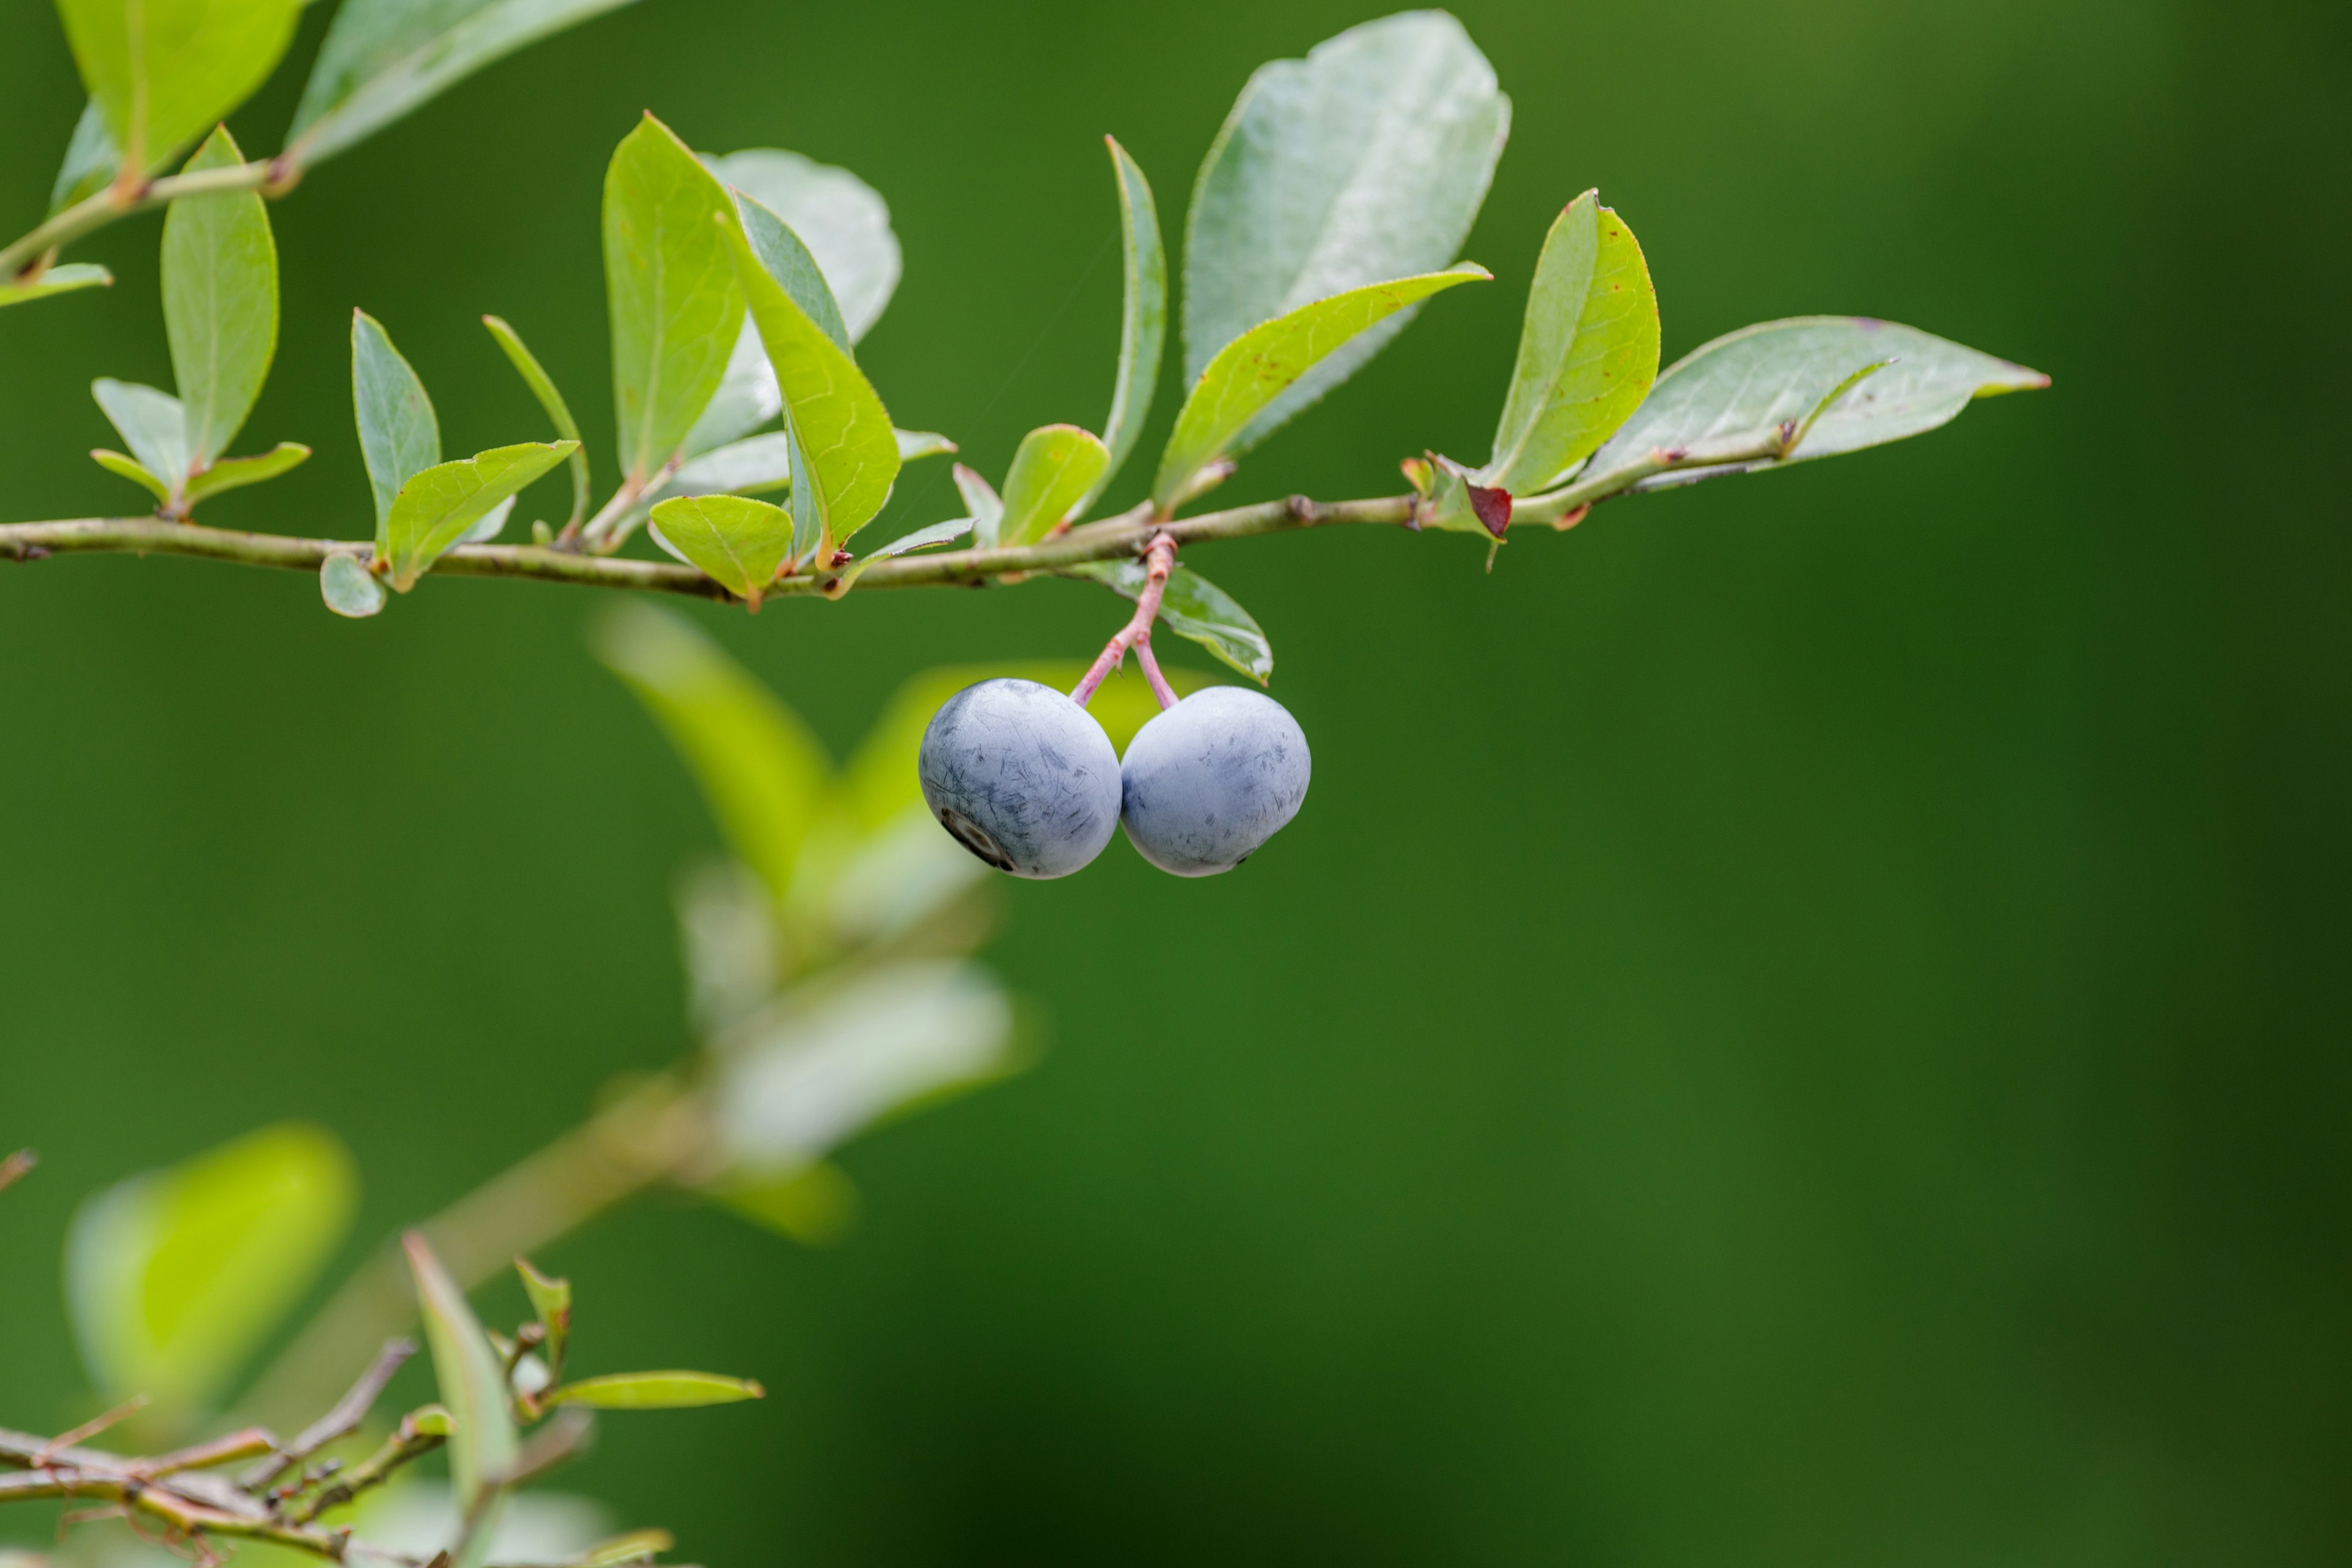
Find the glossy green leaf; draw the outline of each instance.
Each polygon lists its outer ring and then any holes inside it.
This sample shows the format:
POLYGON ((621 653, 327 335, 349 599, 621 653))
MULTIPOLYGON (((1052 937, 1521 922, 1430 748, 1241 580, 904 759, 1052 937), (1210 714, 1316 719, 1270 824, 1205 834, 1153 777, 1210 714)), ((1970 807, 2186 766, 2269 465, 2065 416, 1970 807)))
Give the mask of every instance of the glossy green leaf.
POLYGON ((652 509, 651 522, 667 546, 755 609, 793 551, 793 520, 786 510, 746 496, 713 494, 667 500, 652 509))
POLYGON ((1122 468, 1143 431, 1157 384, 1166 333, 1167 278, 1164 250, 1153 193, 1139 167, 1114 138, 1106 137, 1118 186, 1122 225, 1124 285, 1121 340, 1114 396, 1104 433, 1109 461, 1074 510, 1082 516, 1122 468))
MULTIPOLYGON (((265 203, 257 193, 246 190, 173 199, 163 226, 162 261, 163 307, 179 396, 184 405, 191 461, 199 469, 220 455, 243 424, 266 382, 277 342, 278 302, 277 258, 265 203)), ((185 172, 236 166, 245 161, 225 127, 215 129, 187 163, 185 172)))
POLYGON ((1976 397, 2047 386, 2048 376, 1906 326, 1866 318, 1810 317, 1760 323, 1712 341, 1667 369, 1641 406, 1577 475, 1576 487, 1685 482, 1714 474, 1769 468, 1844 453, 1923 433, 1948 423, 1976 397), (1661 457, 1685 466, 1680 473, 1657 474, 1661 457))
MULTIPOLYGON (((559 437, 578 442, 583 439, 576 421, 554 382, 511 326, 501 318, 485 314, 482 321, 548 416, 559 437)), ((585 449, 575 449, 568 460, 572 478, 573 507, 570 521, 576 524, 586 516, 591 496, 591 479, 585 449)))
MULTIPOLYGON (((1488 63, 1452 16, 1415 10, 1364 24, 1321 43, 1303 60, 1272 61, 1252 76, 1203 162, 1188 216, 1184 272, 1185 375, 1195 384, 1220 350, 1248 330, 1314 301, 1385 279, 1440 270, 1454 259, 1484 198, 1509 128, 1510 108, 1488 63)), ((1411 319, 1402 312, 1379 323, 1266 405, 1228 445, 1237 456, 1351 374, 1411 319)))
POLYGON ((53 216, 103 189, 119 173, 120 153, 107 127, 105 116, 94 100, 87 101, 71 134, 67 150, 52 185, 48 215, 53 216))
POLYGON ((345 552, 329 555, 320 569, 320 595, 329 610, 346 618, 369 618, 381 612, 388 598, 386 588, 361 557, 345 552))
POLYGON ((709 1373, 679 1371, 610 1374, 581 1380, 553 1388, 540 1402, 545 1406, 573 1405, 609 1410, 637 1410, 693 1408, 764 1398, 765 1391, 757 1382, 709 1373))
MULTIPOLYGON (((1274 663, 1269 641, 1250 615, 1224 591, 1181 565, 1172 568, 1164 590, 1159 619, 1160 626, 1203 647, 1227 666, 1262 684, 1269 681, 1274 663)), ((1088 563, 1066 569, 1066 574, 1096 580, 1129 600, 1139 599, 1148 582, 1147 567, 1139 560, 1088 563)))
POLYGON ((145 1392, 168 1412, 184 1417, 211 1402, 305 1294, 346 1233, 356 1203, 356 1174, 349 1155, 330 1133, 309 1124, 285 1123, 262 1130, 173 1167, 133 1177, 89 1199, 75 1216, 67 1246, 67 1289, 75 1328, 95 1384, 110 1398, 145 1392))
POLYGON ((727 237, 733 230, 732 206, 723 187, 669 129, 648 114, 620 143, 608 166, 604 193, 603 235, 611 328, 620 462, 630 479, 641 485, 669 461, 718 388, 744 318, 744 296, 730 261, 727 237))
POLYGON ((378 552, 389 554, 388 527, 396 497, 410 479, 441 462, 440 439, 434 407, 420 380, 376 320, 355 309, 352 334, 352 369, 354 405, 362 451, 375 502, 378 552))
POLYGON ((1630 228, 1590 190, 1568 205, 1549 230, 1532 283, 1511 387, 1499 423, 1492 458, 1478 481, 1522 496, 1548 489, 1585 459, 1638 408, 1657 375, 1660 337, 1658 310, 1643 254, 1630 228))
POLYGON ((102 448, 91 450, 91 458, 104 469, 138 485, 153 494, 160 502, 169 506, 172 499, 169 485, 127 455, 102 448))
POLYGON ((900 466, 898 444, 886 408, 846 351, 808 312, 772 266, 785 266, 786 247, 782 222, 752 200, 740 203, 741 222, 724 227, 730 254, 779 382, 786 426, 807 460, 815 483, 794 490, 794 506, 812 508, 822 525, 821 547, 843 545, 882 508, 900 466))
POLYGON ((184 489, 190 506, 212 495, 275 479, 299 466, 311 455, 311 447, 297 443, 280 443, 268 452, 253 456, 215 460, 211 467, 191 477, 184 489))
POLYGON ((528 443, 495 448, 464 459, 436 465, 413 477, 400 489, 385 528, 392 587, 405 594, 442 554, 460 542, 498 507, 565 458, 577 444, 564 441, 548 444, 528 443))
POLYGON ((101 377, 92 384, 93 396, 120 434, 138 465, 168 486, 172 500, 176 501, 185 484, 189 463, 184 413, 178 399, 155 388, 101 377))
POLYGON ((115 147, 129 150, 131 161, 142 170, 163 167, 183 147, 223 119, 265 80, 289 46, 303 0, 58 0, 58 6, 80 76, 115 147))
POLYGON ((593 625, 593 652, 643 700, 692 771, 719 825, 736 852, 780 900, 789 889, 802 845, 830 786, 833 769, 824 751, 798 716, 699 632, 673 615, 643 604, 618 605, 593 625))
POLYGON ((974 545, 979 548, 994 548, 1000 542, 1003 508, 1002 500, 982 476, 965 465, 956 464, 952 471, 954 481, 974 524, 974 545))
POLYGON ((1006 479, 997 542, 1008 546, 1029 544, 1043 538, 1087 497, 1108 468, 1110 455, 1103 440, 1087 431, 1071 425, 1052 425, 1031 431, 1018 447, 1006 479))
POLYGON ((1153 486, 1153 499, 1163 511, 1171 510, 1197 473, 1216 458, 1232 455, 1249 424, 1315 367, 1364 331, 1431 294, 1491 276, 1473 263, 1463 263, 1445 271, 1365 286, 1310 303, 1249 330, 1222 348, 1200 374, 1180 413, 1153 486))
POLYGON ((442 1401, 450 1415, 449 1469, 461 1517, 473 1518, 491 1490, 513 1469, 521 1447, 511 1412, 504 1367, 464 1294, 441 1266, 421 1232, 410 1231, 403 1238, 442 1401))
POLYGON ((94 287, 110 286, 113 281, 111 273, 104 267, 87 263, 67 263, 51 267, 37 279, 28 283, 0 282, 0 308, 94 287))
POLYGON ((839 576, 834 596, 847 591, 868 568, 875 564, 918 550, 952 542, 969 533, 972 528, 972 519, 961 518, 932 524, 906 534, 860 557, 850 564, 839 576))
POLYGON ((289 150, 302 164, 316 164, 403 116, 456 82, 530 43, 629 2, 625 0, 345 0, 328 30, 288 134, 289 150))
POLYGON ((545 1275, 527 1259, 518 1258, 515 1265, 542 1330, 548 1364, 559 1373, 567 1350, 572 1313, 572 1291, 570 1280, 545 1275))

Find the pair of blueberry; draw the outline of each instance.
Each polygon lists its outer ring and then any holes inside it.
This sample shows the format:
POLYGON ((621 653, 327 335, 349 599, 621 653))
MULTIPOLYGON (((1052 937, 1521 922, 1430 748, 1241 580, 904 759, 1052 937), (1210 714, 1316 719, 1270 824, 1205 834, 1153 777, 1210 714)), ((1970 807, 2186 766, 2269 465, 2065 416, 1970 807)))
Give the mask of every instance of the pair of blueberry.
POLYGON ((934 815, 971 853, 1000 870, 1028 879, 1055 879, 1081 869, 1100 853, 1119 824, 1146 860, 1177 876, 1206 877, 1235 868, 1295 816, 1307 789, 1310 763, 1303 731, 1283 707, 1255 690, 1216 686, 1195 692, 1153 718, 1137 733, 1122 763, 1099 723, 1068 695, 1033 681, 999 678, 969 687, 946 701, 927 729, 919 754, 920 786, 934 815))

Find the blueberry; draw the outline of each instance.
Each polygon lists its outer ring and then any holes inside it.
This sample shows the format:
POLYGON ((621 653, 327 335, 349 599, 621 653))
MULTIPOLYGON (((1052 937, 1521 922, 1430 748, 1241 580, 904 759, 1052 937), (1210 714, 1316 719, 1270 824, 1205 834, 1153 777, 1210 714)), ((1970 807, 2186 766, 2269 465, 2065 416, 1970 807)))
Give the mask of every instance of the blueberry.
POLYGON ((1300 727, 1278 703, 1257 692, 1236 687, 1213 687, 1198 691, 1148 721, 1129 746, 1123 763, 1123 821, 1129 838, 1149 862, 1175 875, 1193 877, 1219 874, 1238 865, 1295 816, 1307 793, 1310 769, 1309 751, 1300 727))
POLYGON ((921 790, 933 813, 954 837, 983 862, 1015 876, 1041 879, 1066 876, 1089 864, 1108 843, 1120 816, 1121 785, 1118 759, 1099 722, 1063 692, 1030 680, 998 678, 967 688, 942 704, 925 733, 918 761, 921 790))

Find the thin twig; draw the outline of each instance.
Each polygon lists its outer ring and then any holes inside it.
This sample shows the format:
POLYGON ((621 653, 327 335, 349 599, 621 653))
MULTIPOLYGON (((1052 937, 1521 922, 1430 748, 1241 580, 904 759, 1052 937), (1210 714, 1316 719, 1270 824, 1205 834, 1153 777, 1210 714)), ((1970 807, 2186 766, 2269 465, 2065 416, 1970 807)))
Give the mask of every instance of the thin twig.
POLYGON ((0 279, 16 278, 48 252, 132 214, 167 204, 177 196, 258 189, 266 196, 283 195, 299 180, 299 169, 283 157, 134 183, 127 191, 120 181, 52 217, 0 251, 0 279))
POLYGON ((373 1363, 332 1408, 275 1454, 237 1478, 240 1488, 256 1492, 323 1447, 359 1428, 394 1375, 417 1351, 416 1342, 404 1337, 387 1340, 373 1363))
POLYGON ((1177 700, 1150 652, 1149 640, 1172 568, 1177 546, 1164 530, 1153 535, 1146 548, 1147 579, 1130 620, 1113 636, 1070 695, 1073 700, 1084 708, 1105 679, 1120 665, 1128 649, 1134 647, 1162 710, 1173 707, 1177 700))
POLYGON ((150 1479, 159 1479, 184 1471, 205 1468, 268 1452, 277 1444, 273 1433, 257 1426, 234 1432, 218 1438, 159 1456, 134 1461, 132 1468, 138 1474, 150 1479))
POLYGON ((446 1440, 441 1434, 419 1431, 416 1411, 405 1415, 396 1429, 373 1454, 347 1472, 335 1483, 289 1511, 289 1516, 296 1524, 308 1524, 326 1511, 354 1500, 359 1494, 388 1479, 399 1468, 440 1447, 446 1440))
POLYGON ((108 1430, 146 1406, 151 1401, 149 1394, 142 1393, 52 1439, 31 1459, 31 1468, 39 1468, 47 1466, 57 1455, 108 1430))

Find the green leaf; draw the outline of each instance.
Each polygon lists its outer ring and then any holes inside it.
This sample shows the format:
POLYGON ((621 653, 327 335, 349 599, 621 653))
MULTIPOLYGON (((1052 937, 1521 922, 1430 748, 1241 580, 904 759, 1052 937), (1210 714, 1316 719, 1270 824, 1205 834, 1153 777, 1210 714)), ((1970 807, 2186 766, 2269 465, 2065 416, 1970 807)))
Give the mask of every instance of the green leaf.
POLYGON ((1921 434, 1950 421, 1974 398, 2047 386, 2048 376, 1906 326, 1866 318, 1806 317, 1757 324, 1712 341, 1667 369, 1640 407, 1577 475, 1576 488, 1666 484, 1833 456, 1921 434), (1684 466, 1680 473, 1659 473, 1661 456, 1684 466))
POLYGON ((599 1409, 627 1410, 692 1408, 765 1398, 765 1390, 756 1382, 705 1373, 676 1371, 608 1374, 558 1386, 541 1398, 541 1405, 578 1405, 599 1409))
POLYGON ((956 464, 952 470, 953 479, 974 522, 974 545, 980 548, 995 548, 1000 542, 1003 507, 1002 500, 985 479, 976 471, 962 464, 956 464))
POLYGON ((849 344, 860 342, 886 310, 902 274, 901 250, 891 226, 887 205, 880 195, 848 170, 816 163, 794 152, 761 148, 740 151, 711 161, 714 172, 722 183, 743 193, 782 220, 811 253, 838 306, 849 344))
POLYGON ((107 127, 105 116, 94 100, 87 101, 76 125, 52 188, 47 216, 54 216, 102 190, 119 173, 120 153, 107 127))
POLYGON ((746 240, 764 272, 781 285, 794 304, 842 353, 850 354, 853 345, 842 311, 814 257, 785 220, 744 193, 737 193, 737 211, 746 240))
POLYGON ((633 1531, 600 1542, 571 1561, 570 1568, 615 1568, 621 1564, 652 1558, 673 1549, 676 1542, 670 1531, 658 1528, 633 1531))
POLYGON ((322 599, 331 612, 348 618, 368 618, 381 612, 387 600, 386 589, 360 556, 344 552, 329 555, 320 570, 322 599))
POLYGON ((110 273, 105 267, 86 263, 68 263, 50 267, 37 279, 29 283, 0 282, 0 308, 94 287, 110 286, 114 282, 110 273))
POLYGON ((678 617, 644 604, 617 606, 593 625, 591 643, 597 657, 633 689, 655 717, 694 773, 715 818, 739 857, 757 873, 779 900, 788 891, 803 841, 832 782, 832 763, 800 718, 710 641, 678 617))
POLYGON ((400 489, 385 528, 392 587, 406 593, 440 556, 459 542, 501 504, 554 467, 575 448, 576 443, 563 441, 548 444, 528 443, 490 449, 468 458, 436 465, 413 477, 400 489))
POLYGON ((652 510, 651 521, 665 544, 755 609, 793 551, 793 523, 789 511, 766 502, 736 495, 714 494, 666 500, 652 510))
POLYGON ((434 407, 419 378, 376 320, 355 309, 352 334, 353 399, 362 455, 375 501, 378 553, 389 556, 388 527, 396 497, 410 479, 441 462, 440 439, 434 407))
POLYGON ((1196 474, 1216 458, 1230 455, 1250 423, 1317 365, 1362 332, 1421 300, 1467 281, 1489 279, 1490 275, 1474 264, 1465 262, 1445 271, 1365 286, 1307 304, 1246 331, 1222 348, 1200 374, 1180 413, 1155 480, 1152 498, 1163 513, 1173 510, 1196 474))
POLYGON ((901 462, 887 412, 849 353, 803 307, 788 287, 790 252, 782 222, 754 201, 740 203, 740 220, 722 229, 744 294, 778 379, 787 428, 809 464, 815 483, 795 489, 795 507, 811 507, 822 527, 814 553, 845 544, 886 502, 901 462))
POLYGON ((1432 453, 1428 462, 1428 484, 1422 501, 1416 505, 1414 521, 1417 527, 1473 533, 1497 542, 1505 538, 1514 508, 1510 491, 1480 483, 1477 477, 1448 458, 1432 453))
MULTIPOLYGON (((1416 10, 1364 24, 1317 46, 1305 59, 1271 62, 1251 77, 1202 164, 1187 222, 1184 290, 1185 380, 1195 383, 1222 348, 1250 329, 1308 303, 1384 279, 1440 270, 1454 259, 1483 200, 1509 128, 1510 108, 1484 57, 1452 16, 1416 10)), ((1236 456, 1329 391, 1372 356, 1411 317, 1402 312, 1367 332, 1265 406, 1228 445, 1236 456)))
POLYGON ((163 167, 183 147, 228 114, 265 80, 289 46, 303 0, 58 0, 58 6, 80 76, 115 147, 128 151, 130 163, 142 171, 163 167))
MULTIPOLYGON (((1163 593, 1159 622, 1173 632, 1201 645, 1231 668, 1262 684, 1269 680, 1274 662, 1269 642, 1252 616, 1224 591, 1181 565, 1172 568, 1163 593)), ((1147 584, 1148 570, 1142 562, 1131 560, 1087 563, 1066 569, 1066 574, 1097 581, 1129 600, 1139 599, 1147 584)))
POLYGON ((841 574, 829 595, 835 598, 846 592, 867 569, 876 563, 919 550, 959 539, 971 531, 973 525, 972 519, 961 518, 929 525, 902 536, 858 558, 841 574))
POLYGON ((152 387, 100 377, 92 384, 93 396, 122 438, 138 465, 168 487, 170 502, 176 503, 185 485, 189 464, 184 417, 179 399, 152 387))
POLYGON ((1051 425, 1029 432, 1017 449, 1005 482, 997 542, 1009 547, 1036 542, 1075 509, 1107 471, 1111 457, 1103 441, 1089 432, 1071 425, 1051 425))
POLYGON ((1591 454, 1640 405, 1658 374, 1660 330, 1654 294, 1639 244, 1622 220, 1589 190, 1566 207, 1549 232, 1531 286, 1517 363, 1489 463, 1478 476, 1480 483, 1523 496, 1549 488, 1591 454))
POLYGON ((723 187, 667 127, 648 114, 619 144, 609 164, 604 189, 603 232, 612 340, 620 461, 630 480, 640 487, 671 459, 719 386, 744 318, 744 296, 728 258, 727 233, 731 228, 732 206, 723 187))
POLYGON ((952 455, 959 450, 957 444, 943 435, 932 432, 912 431, 894 428, 894 438, 902 464, 931 457, 952 455))
POLYGON ((527 1259, 518 1258, 515 1265, 543 1331, 548 1363, 551 1370, 560 1373, 568 1344, 572 1311, 572 1292, 570 1280, 544 1275, 527 1259))
POLYGON ((341 1243, 356 1206, 356 1175, 349 1155, 329 1132, 305 1123, 285 1123, 261 1130, 172 1168, 132 1177, 87 1201, 74 1219, 67 1246, 67 1288, 74 1324, 93 1380, 111 1398, 142 1391, 181 1418, 209 1404, 299 1300, 341 1243))
POLYGON ((472 1520, 487 1496, 514 1467, 520 1447, 511 1413, 504 1367, 462 1291, 442 1268, 421 1232, 410 1231, 403 1237, 442 1400, 450 1415, 450 1474, 461 1517, 472 1520))
POLYGON ((1143 431, 1157 384, 1166 331, 1167 301, 1166 262, 1155 203, 1143 172, 1116 140, 1107 136, 1120 199, 1124 267, 1122 331, 1115 393, 1104 433, 1109 461, 1074 510, 1082 516, 1122 468, 1143 431))
MULTIPOLYGON (((485 315, 481 320, 551 418, 559 437, 577 442, 583 440, 577 423, 554 382, 509 323, 498 316, 485 315)), ((591 497, 591 477, 584 449, 575 449, 569 460, 573 488, 573 507, 569 522, 575 525, 586 517, 591 497)))
POLYGON ((93 448, 90 454, 94 461, 109 472, 130 480, 152 493, 162 504, 168 506, 173 499, 167 483, 126 455, 103 448, 93 448))
MULTIPOLYGON (((264 202, 258 193, 247 190, 173 199, 163 228, 162 280, 163 311, 179 395, 184 408, 191 462, 200 469, 220 455, 243 425, 265 383, 277 343, 278 304, 277 256, 264 202)), ((237 166, 245 161, 225 127, 216 128, 188 163, 184 172, 237 166)))
POLYGON ((281 443, 267 453, 248 457, 217 459, 210 468, 191 477, 184 489, 189 506, 211 495, 275 479, 299 466, 311 455, 311 448, 299 443, 281 443))
POLYGON ((854 1226, 859 1208, 857 1188, 845 1173, 828 1161, 815 1161, 779 1175, 726 1184, 713 1194, 722 1204, 755 1224, 807 1246, 827 1246, 840 1240, 854 1226))
POLYGON ((305 88, 288 137, 289 153, 306 167, 324 160, 405 114, 457 81, 534 41, 628 3, 625 0, 346 0, 331 24, 305 88))

